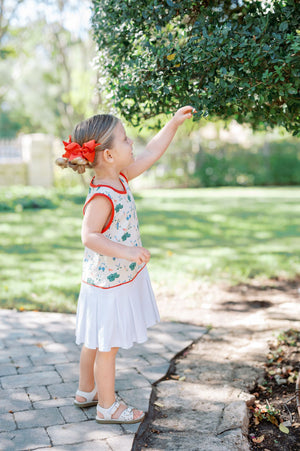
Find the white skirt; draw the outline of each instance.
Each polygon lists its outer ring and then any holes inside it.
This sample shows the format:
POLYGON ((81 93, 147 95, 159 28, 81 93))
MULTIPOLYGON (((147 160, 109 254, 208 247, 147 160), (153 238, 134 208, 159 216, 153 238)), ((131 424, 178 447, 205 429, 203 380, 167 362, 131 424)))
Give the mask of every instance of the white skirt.
POLYGON ((110 351, 111 347, 120 347, 126 349, 130 348, 135 342, 142 343, 147 340, 147 328, 160 321, 159 315, 147 268, 146 266, 132 282, 108 289, 101 289, 82 282, 77 306, 76 329, 76 344, 83 344, 88 348, 106 352, 110 351))

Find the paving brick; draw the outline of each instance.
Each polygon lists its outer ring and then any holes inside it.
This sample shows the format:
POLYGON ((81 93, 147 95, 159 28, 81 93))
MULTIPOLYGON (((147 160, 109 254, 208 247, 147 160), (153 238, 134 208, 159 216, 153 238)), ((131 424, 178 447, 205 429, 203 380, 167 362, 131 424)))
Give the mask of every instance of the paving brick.
POLYGON ((19 429, 23 429, 32 428, 32 426, 39 427, 46 427, 54 425, 64 424, 65 422, 57 408, 50 408, 46 409, 33 410, 22 412, 15 412, 15 419, 17 423, 19 429))
POLYGON ((45 354, 43 349, 39 347, 34 345, 26 346, 16 346, 12 345, 7 349, 5 349, 1 351, 2 356, 7 356, 11 357, 14 361, 16 357, 30 356, 34 356, 39 357, 37 356, 42 356, 45 354))
POLYGON ((62 331, 62 326, 60 326, 60 331, 51 331, 53 337, 55 342, 61 343, 68 342, 73 339, 75 343, 75 328, 69 331, 62 331))
POLYGON ((43 347, 46 353, 73 353, 77 355, 78 356, 79 355, 81 350, 75 343, 73 336, 72 335, 72 340, 71 342, 67 342, 59 343, 57 342, 48 344, 43 347))
POLYGON ((133 368, 143 368, 149 366, 149 362, 142 356, 138 355, 132 357, 128 356, 123 358, 118 358, 118 356, 117 355, 116 364, 116 371, 124 369, 133 368))
POLYGON ((55 398, 74 397, 77 389, 78 389, 78 382, 69 382, 65 383, 62 383, 50 385, 47 387, 52 397, 55 398))
POLYGON ((127 390, 118 391, 119 396, 124 400, 124 402, 140 410, 147 411, 148 411, 149 405, 149 401, 152 390, 152 386, 147 386, 149 387, 145 387, 127 390))
POLYGON ((18 374, 23 374, 36 373, 48 371, 55 371, 55 366, 53 365, 47 365, 39 366, 34 365, 30 366, 18 367, 18 374))
POLYGON ((84 411, 84 409, 78 408, 73 405, 71 406, 64 406, 59 408, 59 410, 66 422, 67 423, 73 423, 77 422, 86 421, 88 418, 84 411))
POLYGON ((22 450, 30 450, 35 449, 39 447, 49 447, 51 444, 48 436, 44 428, 30 428, 32 429, 17 430, 10 432, 0 433, 0 449, 7 450, 12 450, 17 451, 22 450))
POLYGON ((26 391, 27 391, 29 398, 32 402, 36 402, 38 401, 50 399, 50 395, 46 388, 43 386, 31 386, 33 387, 28 387, 26 391))
POLYGON ((17 338, 15 343, 19 346, 24 346, 33 345, 44 348, 44 346, 48 344, 48 343, 52 343, 52 338, 47 334, 42 334, 36 335, 38 334, 33 334, 27 337, 17 338))
POLYGON ((70 363, 58 364, 56 365, 56 369, 61 376, 64 382, 73 381, 78 381, 79 375, 79 362, 75 362, 77 363, 70 363))
POLYGON ((166 347, 162 355, 166 358, 167 361, 171 361, 179 351, 175 350, 177 351, 172 351, 167 349, 166 347))
POLYGON ((85 408, 83 409, 85 414, 89 420, 95 420, 96 414, 96 406, 90 406, 92 407, 85 408))
POLYGON ((129 388, 148 387, 149 383, 147 379, 140 374, 139 374, 133 369, 129 369, 127 370, 120 370, 116 375, 116 381, 115 385, 117 391, 121 390, 125 390, 129 388))
POLYGON ((18 374, 17 371, 16 367, 15 365, 11 363, 10 364, 6 363, 8 364, 1 364, 0 369, 0 376, 14 375, 18 374))
MULTIPOLYGON (((68 445, 57 446, 51 447, 52 451, 106 451, 112 451, 110 446, 107 444, 106 440, 95 440, 91 441, 87 441, 76 444, 68 445)), ((39 448, 34 451, 46 451, 45 448, 39 448)), ((127 451, 121 449, 118 451, 127 451)))
POLYGON ((165 350, 164 343, 157 342, 152 340, 150 340, 141 345, 139 345, 139 349, 137 349, 141 355, 145 355, 149 352, 163 354, 165 350))
POLYGON ((68 362, 79 362, 80 354, 81 353, 75 352, 70 351, 64 354, 65 355, 68 362))
POLYGON ((194 341, 198 339, 205 334, 206 334, 207 331, 208 330, 202 327, 196 327, 194 328, 192 326, 186 327, 180 331, 184 334, 185 337, 194 341))
POLYGON ((14 412, 31 409, 32 407, 31 403, 27 394, 24 389, 10 389, 6 390, 0 390, 0 412, 5 413, 9 412, 11 410, 14 412))
POLYGON ((170 366, 169 361, 165 363, 160 365, 153 366, 149 366, 144 368, 139 368, 139 372, 146 378, 150 381, 151 385, 152 384, 163 377, 167 372, 170 366))
POLYGON ((1 414, 0 417, 0 432, 4 432, 9 431, 16 429, 16 423, 15 423, 13 414, 9 413, 5 414, 1 414))
POLYGON ((67 398, 59 398, 46 400, 38 401, 33 403, 33 408, 36 409, 42 409, 52 407, 71 406, 73 407, 74 399, 74 397, 69 397, 67 398))
POLYGON ((46 353, 54 353, 54 354, 67 352, 68 350, 68 348, 65 343, 59 343, 55 342, 54 344, 53 342, 48 344, 43 347, 46 353))
POLYGON ((47 353, 40 357, 38 356, 31 356, 31 361, 32 361, 34 365, 51 365, 62 364, 70 361, 66 354, 51 354, 47 353))
POLYGON ((27 387, 33 385, 45 385, 58 383, 61 379, 56 371, 46 371, 44 372, 28 374, 24 374, 11 376, 6 376, 2 378, 1 383, 4 389, 8 388, 27 387))
POLYGON ((60 426, 55 426, 49 427, 47 431, 52 441, 53 445, 78 444, 76 443, 94 440, 99 440, 109 438, 115 435, 122 435, 122 429, 120 425, 116 425, 104 424, 100 425, 93 421, 84 421, 86 422, 67 424, 60 426))
POLYGON ((133 424, 122 424, 122 426, 123 430, 127 433, 136 434, 141 424, 142 423, 137 423, 133 424))
POLYGON ((32 336, 31 332, 25 328, 20 327, 19 329, 15 329, 13 323, 9 330, 7 330, 3 329, 3 322, 1 326, 2 327, 1 334, 1 338, 5 339, 6 344, 10 344, 13 342, 18 340, 19 339, 27 338, 32 336), (12 332, 11 328, 12 329, 14 330, 12 332))
POLYGON ((134 434, 127 434, 120 436, 114 437, 107 439, 107 442, 113 451, 121 451, 119 450, 126 451, 131 451, 134 438, 134 434))
POLYGON ((157 330, 158 331, 171 335, 177 332, 182 328, 186 326, 184 323, 170 321, 168 322, 162 322, 149 329, 149 331, 148 335, 150 336, 151 333, 155 334, 157 330))
POLYGON ((18 372, 20 372, 20 369, 25 368, 33 368, 32 362, 30 360, 28 356, 20 355, 20 356, 12 358, 11 360, 16 367, 18 372))
POLYGON ((9 433, 5 432, 1 433, 0 434, 0 451, 15 451, 16 449, 12 441, 9 437, 9 433))
POLYGON ((193 340, 189 338, 187 338, 183 333, 177 332, 176 334, 175 332, 170 335, 167 335, 167 336, 163 342, 164 346, 176 354, 191 344, 193 340))
POLYGON ((152 367, 152 365, 154 366, 163 364, 168 363, 169 365, 170 361, 167 358, 157 353, 150 353, 150 352, 145 355, 145 359, 146 359, 152 367))
POLYGON ((1 350, 0 357, 0 364, 3 365, 10 364, 12 363, 12 359, 7 355, 3 355, 1 350))
POLYGON ((164 330, 160 330, 157 329, 148 331, 148 337, 149 341, 155 340, 156 341, 160 343, 163 343, 169 336, 169 334, 164 330))

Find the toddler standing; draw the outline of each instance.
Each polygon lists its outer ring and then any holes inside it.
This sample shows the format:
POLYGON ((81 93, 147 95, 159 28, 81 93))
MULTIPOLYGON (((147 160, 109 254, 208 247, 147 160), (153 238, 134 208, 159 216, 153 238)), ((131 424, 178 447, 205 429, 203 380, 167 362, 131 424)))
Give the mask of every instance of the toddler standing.
POLYGON ((147 341, 147 328, 159 322, 159 315, 146 265, 150 258, 150 252, 142 246, 134 200, 128 184, 130 180, 143 173, 159 159, 167 149, 180 125, 188 118, 192 117, 193 109, 190 105, 179 109, 172 118, 147 145, 145 151, 135 159, 133 155, 133 141, 128 137, 120 120, 112 115, 106 114, 94 116, 78 124, 68 143, 64 141, 65 153, 55 162, 64 168, 68 166, 82 174, 87 167, 93 167, 95 174, 91 182, 83 210, 82 241, 85 247, 83 262, 82 284, 78 301, 76 323, 76 343, 81 345, 79 388, 76 393, 74 404, 79 407, 97 405, 96 422, 101 423, 139 423, 144 417, 144 413, 132 407, 127 406, 115 396, 115 359, 119 347, 129 349, 135 342, 140 343, 147 341))

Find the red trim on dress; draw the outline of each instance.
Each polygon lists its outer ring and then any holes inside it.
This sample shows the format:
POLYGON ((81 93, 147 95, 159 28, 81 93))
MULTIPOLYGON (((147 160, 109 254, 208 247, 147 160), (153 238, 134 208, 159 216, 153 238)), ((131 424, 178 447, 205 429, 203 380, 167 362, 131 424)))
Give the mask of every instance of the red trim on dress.
POLYGON ((120 172, 120 175, 124 177, 127 183, 129 183, 127 177, 123 174, 125 173, 120 172))
POLYGON ((107 198, 110 202, 112 207, 112 211, 110 219, 108 223, 105 227, 101 232, 102 233, 103 233, 108 230, 113 220, 114 216, 114 206, 113 202, 110 197, 105 194, 101 193, 96 193, 91 196, 91 197, 84 205, 83 210, 83 214, 85 214, 85 211, 86 207, 91 200, 97 196, 101 196, 107 198))
MULTIPOLYGON (((127 191, 125 186, 121 179, 119 179, 120 182, 123 188, 123 191, 119 190, 116 189, 111 186, 107 185, 99 184, 100 185, 95 185, 93 182, 93 181, 95 178, 95 176, 91 179, 90 186, 94 188, 99 187, 106 187, 111 189, 120 194, 127 194, 127 191)), ((126 180, 126 177, 125 178, 126 180)))
POLYGON ((137 276, 146 266, 146 263, 136 274, 133 279, 129 280, 131 281, 126 282, 116 285, 115 285, 111 287, 103 287, 92 284, 87 282, 83 280, 82 281, 82 282, 91 286, 93 286, 102 289, 109 289, 121 286, 129 283, 133 281, 137 276))

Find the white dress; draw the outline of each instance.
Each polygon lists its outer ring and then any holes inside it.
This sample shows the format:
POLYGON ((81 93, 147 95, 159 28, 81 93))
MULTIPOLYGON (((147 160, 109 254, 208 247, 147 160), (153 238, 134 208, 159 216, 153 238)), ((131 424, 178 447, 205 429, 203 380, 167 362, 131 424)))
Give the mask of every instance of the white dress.
MULTIPOLYGON (((78 301, 76 323, 76 344, 84 344, 87 348, 96 349, 106 352, 113 347, 130 348, 135 342, 140 343, 147 341, 147 328, 160 321, 160 319, 146 264, 138 265, 127 260, 104 256, 85 247, 83 262, 83 272, 81 288, 78 301)), ((107 197, 112 206, 112 213, 109 223, 102 232, 108 239, 130 246, 140 246, 141 242, 134 200, 126 178, 121 173, 120 180, 124 190, 117 190, 108 186, 94 185, 92 180, 85 205, 98 195, 107 197)))

